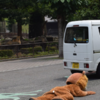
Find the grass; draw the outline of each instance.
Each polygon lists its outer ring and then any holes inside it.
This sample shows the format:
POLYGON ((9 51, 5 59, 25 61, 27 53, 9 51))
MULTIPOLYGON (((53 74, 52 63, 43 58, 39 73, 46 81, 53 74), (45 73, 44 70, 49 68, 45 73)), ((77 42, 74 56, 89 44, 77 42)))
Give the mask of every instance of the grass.
POLYGON ((22 25, 22 33, 29 33, 29 25, 27 24, 28 25, 24 25, 26 24, 22 25))
POLYGON ((49 51, 41 52, 37 53, 39 54, 34 54, 34 58, 35 57, 43 56, 50 55, 58 54, 58 50, 54 51, 56 52, 47 52, 49 51))
MULTIPOLYGON (((51 51, 39 52, 37 54, 29 53, 29 54, 23 54, 20 52, 18 53, 18 58, 33 57, 36 58, 36 57, 41 57, 41 56, 55 55, 55 54, 58 54, 58 50, 55 51, 54 52, 51 52, 51 51)), ((10 59, 17 59, 17 55, 15 54, 11 57, 6 56, 6 57, 0 57, 0 60, 6 60, 9 59, 10 60, 10 59)), ((57 59, 57 58, 53 58, 53 59, 57 59)), ((52 58, 51 58, 52 59, 52 58)))

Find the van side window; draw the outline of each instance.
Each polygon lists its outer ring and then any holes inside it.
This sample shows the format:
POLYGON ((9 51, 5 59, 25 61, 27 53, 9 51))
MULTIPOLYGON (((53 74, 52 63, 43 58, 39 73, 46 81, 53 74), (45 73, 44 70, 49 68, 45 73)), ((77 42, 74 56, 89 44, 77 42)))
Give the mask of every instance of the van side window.
POLYGON ((76 43, 74 42, 79 43, 88 43, 89 42, 88 33, 88 27, 70 27, 66 29, 65 39, 65 43, 76 43))
POLYGON ((99 35, 100 33, 100 27, 98 27, 99 31, 99 35))

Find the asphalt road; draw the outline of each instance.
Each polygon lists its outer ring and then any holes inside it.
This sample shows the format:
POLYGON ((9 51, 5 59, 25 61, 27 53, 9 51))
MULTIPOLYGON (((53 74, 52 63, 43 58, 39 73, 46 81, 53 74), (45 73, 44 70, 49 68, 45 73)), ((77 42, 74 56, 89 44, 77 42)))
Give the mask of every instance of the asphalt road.
MULTIPOLYGON (((28 100, 29 98, 33 96, 35 97, 39 96, 48 91, 52 88, 56 86, 61 86, 65 85, 65 82, 68 76, 71 75, 70 71, 63 68, 63 63, 60 64, 50 65, 49 65, 38 67, 29 68, 25 69, 14 70, 5 72, 0 72, 0 100, 28 100)), ((100 100, 100 79, 96 78, 96 76, 93 72, 93 74, 88 75, 89 80, 87 88, 87 90, 91 90, 96 92, 96 94, 95 95, 91 95, 84 97, 75 97, 74 100, 100 100)))

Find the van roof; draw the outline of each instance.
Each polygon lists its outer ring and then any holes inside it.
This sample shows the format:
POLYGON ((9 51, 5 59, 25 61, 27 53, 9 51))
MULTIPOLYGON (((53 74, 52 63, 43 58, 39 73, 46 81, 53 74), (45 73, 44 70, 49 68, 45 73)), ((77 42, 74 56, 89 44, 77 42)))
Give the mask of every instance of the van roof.
POLYGON ((100 25, 100 20, 81 20, 79 21, 72 21, 67 24, 67 27, 72 27, 74 25, 81 25, 79 26, 83 25, 81 26, 87 26, 91 24, 92 25, 100 25))

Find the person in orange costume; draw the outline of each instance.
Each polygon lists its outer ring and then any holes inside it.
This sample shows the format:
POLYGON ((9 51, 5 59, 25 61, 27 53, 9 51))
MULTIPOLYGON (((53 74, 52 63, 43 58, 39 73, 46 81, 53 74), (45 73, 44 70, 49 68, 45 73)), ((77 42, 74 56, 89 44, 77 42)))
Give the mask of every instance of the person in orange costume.
POLYGON ((41 96, 36 98, 34 97, 32 97, 28 100, 74 100, 74 97, 82 97, 88 95, 92 95, 96 93, 93 91, 85 91, 86 85, 87 87, 88 79, 86 75, 85 76, 85 71, 81 72, 83 73, 75 73, 69 76, 70 77, 66 80, 66 84, 68 85, 62 86, 58 86, 52 89, 41 96))

